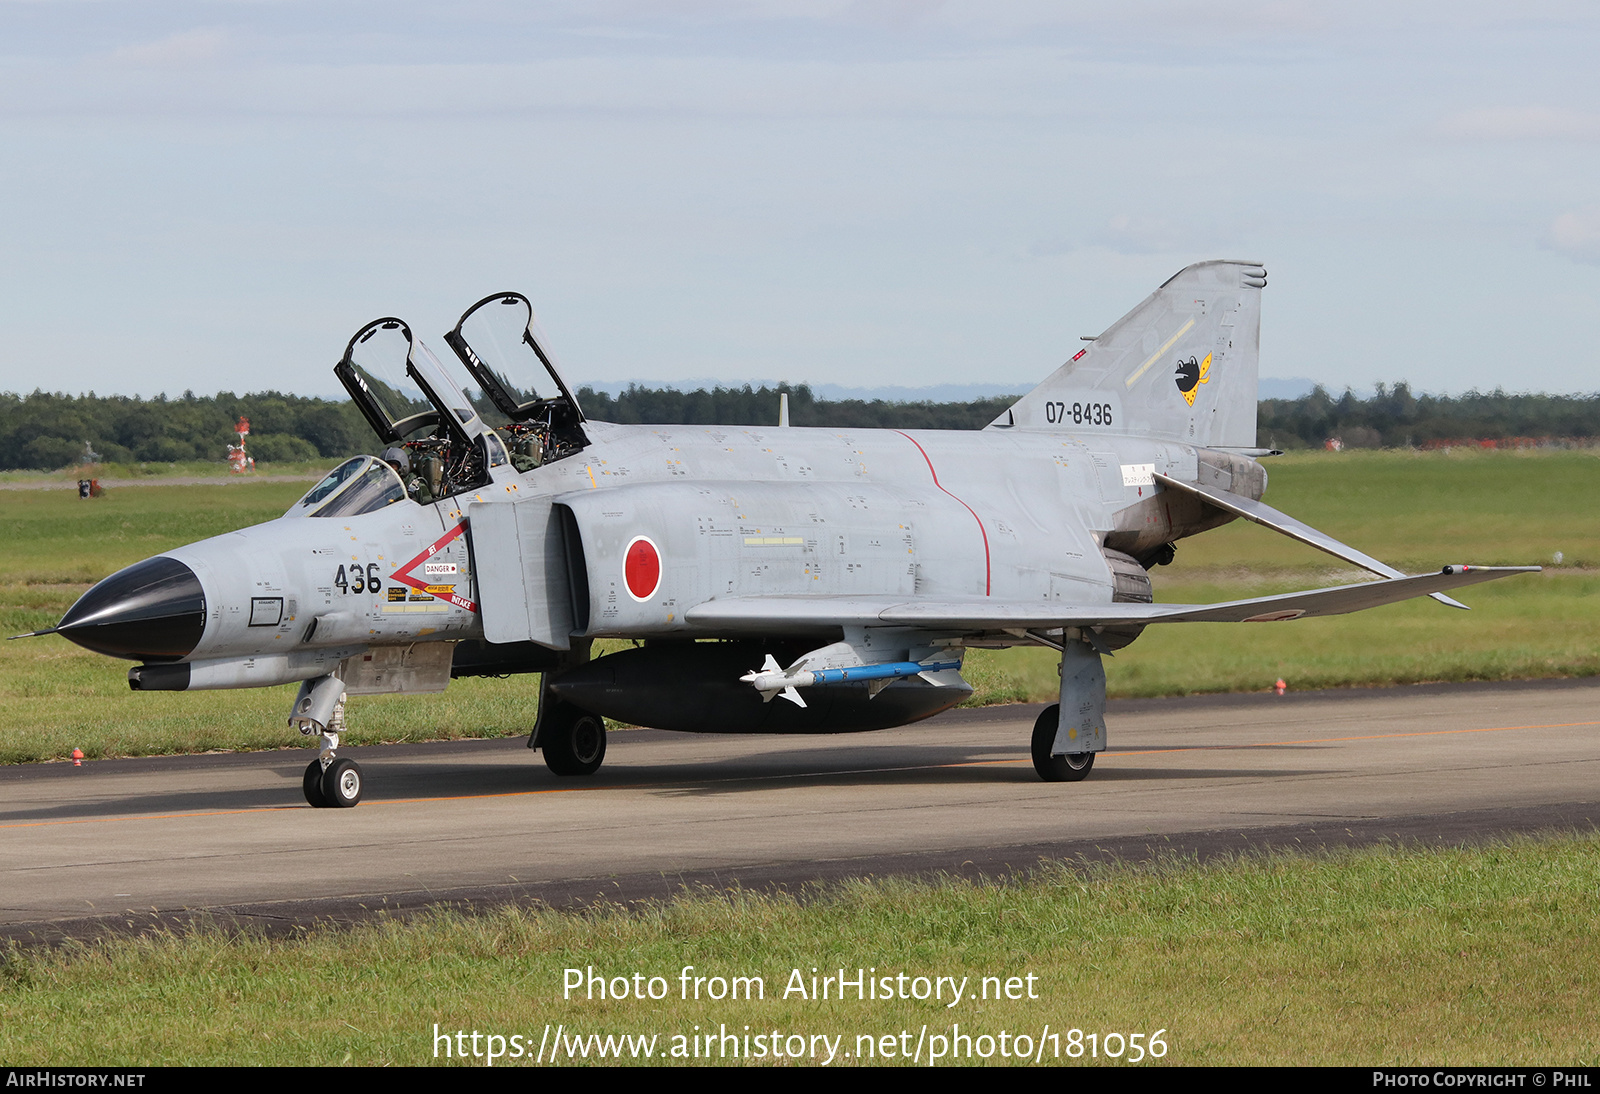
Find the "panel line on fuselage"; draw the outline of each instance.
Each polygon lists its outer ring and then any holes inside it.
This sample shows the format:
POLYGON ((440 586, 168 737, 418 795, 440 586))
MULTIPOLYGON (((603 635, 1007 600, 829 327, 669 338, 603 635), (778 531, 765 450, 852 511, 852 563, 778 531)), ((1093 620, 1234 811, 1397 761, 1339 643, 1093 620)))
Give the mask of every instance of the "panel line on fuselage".
POLYGON ((921 444, 909 434, 899 430, 893 430, 913 443, 923 457, 929 468, 935 487, 967 509, 977 523, 983 542, 985 558, 985 596, 991 595, 992 581, 992 573, 989 540, 981 518, 965 501, 947 489, 941 484, 931 459, 921 444))

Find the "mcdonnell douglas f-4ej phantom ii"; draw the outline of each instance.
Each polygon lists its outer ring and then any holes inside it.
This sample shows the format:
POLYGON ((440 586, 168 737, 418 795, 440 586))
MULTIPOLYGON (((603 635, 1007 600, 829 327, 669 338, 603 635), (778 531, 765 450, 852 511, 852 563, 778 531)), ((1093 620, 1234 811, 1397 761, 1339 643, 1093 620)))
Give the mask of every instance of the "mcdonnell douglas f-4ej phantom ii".
POLYGON ((1446 592, 1531 568, 1453 566, 1410 577, 1262 503, 1267 480, 1256 438, 1259 308, 1266 271, 1256 263, 1212 260, 1182 270, 981 432, 626 426, 588 420, 536 329, 528 300, 509 292, 477 302, 444 338, 473 381, 465 389, 399 318, 378 319, 356 333, 334 371, 387 449, 343 462, 278 519, 161 554, 115 573, 90 589, 48 633, 137 664, 128 672, 134 690, 193 690, 301 683, 288 722, 322 743, 303 780, 312 806, 354 806, 363 795, 360 767, 337 753, 347 695, 443 690, 452 676, 543 674, 531 744, 557 776, 592 775, 606 755, 605 718, 686 732, 848 732, 904 725, 951 708, 971 692, 959 673, 967 649, 1037 643, 1061 653, 1060 701, 1041 714, 1032 735, 1032 759, 1043 780, 1080 781, 1106 746, 1104 657, 1130 644, 1148 625, 1203 621, 1268 622, 1343 613, 1424 595, 1461 608, 1446 592), (1171 561, 1176 541, 1242 517, 1376 573, 1368 583, 1205 605, 1153 603, 1148 568, 1171 561), (595 638, 637 639, 635 647, 591 658, 595 638))

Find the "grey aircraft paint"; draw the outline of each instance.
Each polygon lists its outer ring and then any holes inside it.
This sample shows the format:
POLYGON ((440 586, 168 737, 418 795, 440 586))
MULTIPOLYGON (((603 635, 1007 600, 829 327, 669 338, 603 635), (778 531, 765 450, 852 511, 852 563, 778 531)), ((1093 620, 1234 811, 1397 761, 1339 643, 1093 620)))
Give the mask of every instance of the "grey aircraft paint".
POLYGON ((474 305, 446 338, 483 395, 472 399, 399 319, 364 326, 335 370, 389 451, 346 462, 278 520, 170 551, 97 584, 52 630, 89 648, 143 662, 129 671, 133 688, 181 690, 303 683, 289 721, 324 742, 305 779, 312 805, 353 805, 360 797, 360 768, 335 754, 346 695, 443 689, 454 674, 542 672, 539 718, 530 741, 559 775, 591 774, 604 758, 604 715, 666 728, 715 732, 838 732, 903 724, 944 710, 971 692, 956 670, 965 649, 1037 642, 1063 654, 1061 701, 1041 718, 1032 742, 1036 767, 1046 780, 1079 780, 1106 745, 1104 655, 1133 641, 1147 624, 1201 620, 1275 621, 1355 610, 1453 589, 1532 568, 1451 567, 1410 578, 1261 503, 1267 482, 1255 436, 1260 300, 1267 274, 1256 263, 1215 261, 1185 268, 990 425, 976 432, 622 426, 586 420, 518 294, 497 294, 474 305), (1170 560, 1173 542, 1244 516, 1380 575, 1367 584, 1211 605, 1152 604, 1147 568, 1170 560), (594 638, 640 639, 640 648, 590 660, 594 638))

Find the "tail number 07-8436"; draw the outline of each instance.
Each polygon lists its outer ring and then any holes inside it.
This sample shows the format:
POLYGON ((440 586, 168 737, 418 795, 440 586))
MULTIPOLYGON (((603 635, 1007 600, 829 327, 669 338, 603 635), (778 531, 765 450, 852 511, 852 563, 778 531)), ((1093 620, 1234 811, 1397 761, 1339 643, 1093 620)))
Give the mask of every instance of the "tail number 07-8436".
POLYGON ((1052 424, 1063 424, 1069 421, 1076 425, 1110 426, 1113 421, 1112 408, 1109 403, 1076 402, 1069 404, 1058 401, 1044 403, 1047 421, 1052 424))

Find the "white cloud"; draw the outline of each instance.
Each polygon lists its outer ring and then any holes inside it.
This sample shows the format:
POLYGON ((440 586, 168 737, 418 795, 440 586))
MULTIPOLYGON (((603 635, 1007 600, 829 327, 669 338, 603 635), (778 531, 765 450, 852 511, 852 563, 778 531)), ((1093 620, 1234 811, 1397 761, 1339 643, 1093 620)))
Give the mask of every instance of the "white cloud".
POLYGON ((905 30, 931 22, 946 7, 945 0, 854 0, 844 14, 847 20, 894 30, 905 30))
POLYGON ((1104 228, 1090 236, 1090 243, 1124 254, 1149 254, 1170 252, 1181 247, 1181 232, 1169 221, 1163 218, 1120 214, 1111 218, 1104 228))
POLYGON ((1600 140, 1600 113, 1536 106, 1491 108, 1460 112, 1443 119, 1440 128, 1444 134, 1451 137, 1474 140, 1600 140))
POLYGON ((150 42, 120 47, 112 51, 112 60, 133 66, 155 68, 186 68, 215 61, 221 56, 229 38, 224 31, 213 29, 196 29, 150 42))
POLYGON ((1547 239, 1548 246, 1579 261, 1600 263, 1600 207, 1591 207, 1584 210, 1565 213, 1557 217, 1551 225, 1547 239))
POLYGON ((1034 257, 1050 257, 1093 248, 1106 250, 1123 255, 1139 255, 1189 253, 1206 249, 1203 234, 1181 226, 1166 218, 1124 214, 1114 215, 1104 226, 1076 240, 1063 237, 1039 240, 1028 249, 1034 257))

